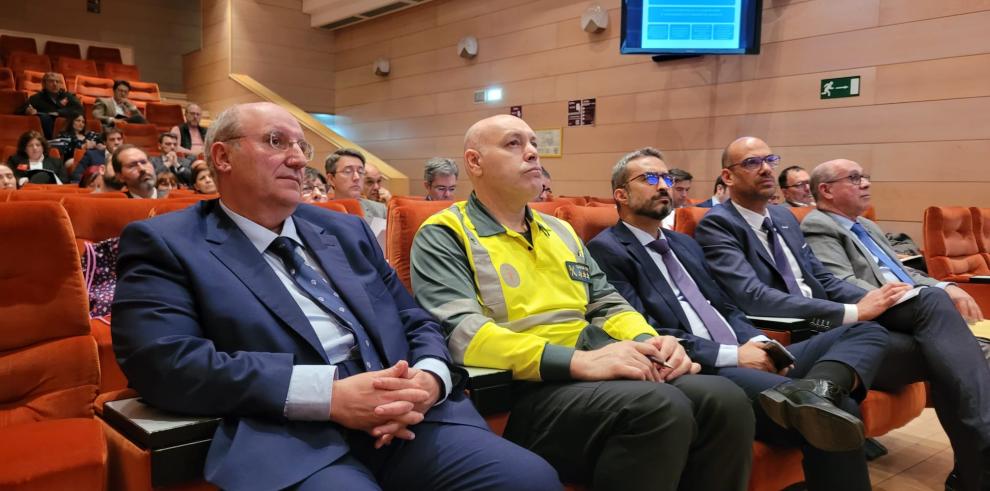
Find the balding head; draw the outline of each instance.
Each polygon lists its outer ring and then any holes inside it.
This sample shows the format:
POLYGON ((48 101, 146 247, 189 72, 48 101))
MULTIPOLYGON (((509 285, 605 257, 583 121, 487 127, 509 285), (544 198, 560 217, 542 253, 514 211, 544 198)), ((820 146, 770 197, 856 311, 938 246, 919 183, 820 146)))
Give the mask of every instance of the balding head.
POLYGON ((820 164, 813 169, 810 176, 811 189, 819 209, 840 214, 852 220, 863 214, 870 204, 870 180, 866 177, 856 179, 864 174, 863 168, 857 162, 845 159, 835 159, 820 164), (859 184, 855 184, 852 180, 860 180, 859 184))
POLYGON ((536 135, 526 122, 514 116, 502 114, 483 119, 474 124, 467 130, 464 140, 464 164, 466 172, 480 198, 492 201, 504 201, 506 206, 524 206, 526 202, 535 199, 542 189, 543 178, 536 147, 536 135))
POLYGON ((755 149, 769 148, 766 142, 758 138, 750 136, 745 136, 736 139, 725 148, 722 155, 722 168, 727 168, 739 162, 755 149))

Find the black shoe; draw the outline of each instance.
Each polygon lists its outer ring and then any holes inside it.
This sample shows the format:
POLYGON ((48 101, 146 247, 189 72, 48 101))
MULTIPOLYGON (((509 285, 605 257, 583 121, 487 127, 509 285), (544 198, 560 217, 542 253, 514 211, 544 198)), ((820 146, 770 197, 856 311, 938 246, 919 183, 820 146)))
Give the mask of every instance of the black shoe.
POLYGON ((958 487, 958 476, 954 467, 951 473, 948 475, 945 481, 945 488, 944 486, 945 491, 957 491, 958 487))
POLYGON ((861 420, 838 407, 837 403, 847 394, 835 384, 827 380, 807 379, 799 379, 785 382, 760 394, 760 404, 767 415, 776 423, 784 428, 793 429, 800 433, 810 445, 825 451, 850 451, 862 447, 864 443, 864 427, 861 420))
POLYGON ((888 454, 888 449, 882 444, 874 438, 866 438, 864 445, 864 451, 867 461, 872 461, 888 454))

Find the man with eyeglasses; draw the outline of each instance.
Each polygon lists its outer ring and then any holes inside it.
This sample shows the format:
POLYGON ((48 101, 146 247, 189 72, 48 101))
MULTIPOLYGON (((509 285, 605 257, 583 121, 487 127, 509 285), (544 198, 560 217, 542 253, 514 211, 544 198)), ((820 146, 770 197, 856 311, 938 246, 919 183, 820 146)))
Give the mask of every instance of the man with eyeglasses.
POLYGON ((452 200, 456 187, 459 172, 457 164, 453 159, 442 157, 433 157, 426 162, 424 169, 424 177, 423 184, 426 191, 425 199, 428 201, 441 201, 452 200))
POLYGON ((333 187, 335 195, 334 199, 354 199, 359 201, 367 221, 373 218, 377 218, 384 222, 386 215, 386 206, 382 203, 364 198, 362 194, 364 189, 364 180, 367 173, 366 168, 366 160, 363 154, 358 150, 349 148, 340 148, 329 155, 325 160, 325 169, 333 187))
POLYGON ((616 293, 567 222, 533 211, 528 205, 541 188, 543 180, 534 131, 520 117, 499 114, 473 124, 465 134, 463 163, 475 189, 470 197, 425 220, 413 243, 410 268, 413 288, 418 303, 439 318, 448 335, 448 344, 455 359, 468 365, 512 370, 514 385, 511 413, 503 436, 547 458, 566 482, 589 484, 593 490, 745 490, 748 480, 754 419, 747 399, 740 389, 722 377, 695 374, 700 369, 672 336, 661 336, 616 293))
POLYGON ((237 105, 219 114, 206 136, 208 165, 215 171, 220 198, 127 226, 122 235, 112 328, 115 352, 130 383, 149 404, 174 412, 223 417, 210 446, 203 477, 221 489, 374 490, 561 489, 554 470, 538 456, 494 435, 463 393, 464 372, 452 364, 438 323, 414 301, 385 262, 368 227, 356 217, 300 203, 304 169, 314 153, 298 122, 283 108, 269 103, 237 105))
POLYGON ((708 372, 727 377, 741 387, 752 400, 756 419, 756 438, 772 444, 799 445, 804 453, 804 474, 808 490, 870 489, 868 468, 861 449, 864 439, 857 403, 864 398, 886 346, 887 334, 883 329, 867 329, 843 326, 785 348, 796 358, 792 363, 777 363, 770 353, 780 347, 753 326, 715 282, 716 272, 707 266, 703 252, 690 236, 661 228, 661 220, 674 210, 666 198, 669 179, 660 151, 647 147, 624 156, 613 168, 611 181, 620 221, 591 240, 587 246, 617 291, 660 332, 683 339, 687 353, 708 372), (793 426, 775 423, 772 416, 786 410, 785 395, 798 389, 827 383, 853 395, 834 400, 810 396, 805 413, 793 426))
POLYGON ((814 197, 811 192, 809 175, 802 167, 795 165, 786 168, 779 173, 778 182, 786 204, 792 207, 806 207, 815 205, 814 197))
MULTIPOLYGON (((838 278, 822 264, 805 241, 796 218, 783 206, 768 206, 767 201, 776 188, 773 172, 780 159, 763 140, 745 136, 732 142, 723 153, 722 176, 732 192, 732 200, 708 213, 698 226, 695 235, 720 283, 739 307, 749 315, 803 318, 818 332, 855 322, 866 322, 859 328, 887 329, 891 332, 887 352, 872 387, 883 390, 897 390, 905 384, 925 379, 930 382, 937 412, 957 453, 965 480, 960 489, 980 489, 981 472, 984 486, 990 483, 985 475, 990 471, 990 371, 979 347, 949 296, 940 288, 915 289, 903 282, 890 282, 869 291, 838 278)), ((827 187, 853 186, 853 181, 869 182, 860 175, 840 174, 827 187)))

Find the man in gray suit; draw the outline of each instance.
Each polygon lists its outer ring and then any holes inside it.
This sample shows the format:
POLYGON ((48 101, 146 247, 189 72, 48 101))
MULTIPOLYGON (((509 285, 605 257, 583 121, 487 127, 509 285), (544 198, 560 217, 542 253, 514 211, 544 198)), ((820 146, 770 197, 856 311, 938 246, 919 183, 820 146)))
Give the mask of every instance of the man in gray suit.
POLYGON ((92 116, 96 119, 100 120, 105 128, 114 126, 116 120, 125 120, 131 123, 143 124, 147 122, 135 104, 128 99, 131 88, 130 83, 125 80, 115 80, 113 87, 113 98, 98 98, 92 110, 92 116))
POLYGON ((954 284, 935 280, 920 271, 903 265, 878 225, 862 216, 870 204, 871 181, 857 162, 843 159, 824 162, 812 170, 810 181, 817 209, 808 214, 801 225, 806 241, 820 261, 837 277, 867 290, 876 289, 887 283, 896 282, 943 288, 964 318, 970 322, 981 320, 983 316, 979 307, 970 295, 954 284))

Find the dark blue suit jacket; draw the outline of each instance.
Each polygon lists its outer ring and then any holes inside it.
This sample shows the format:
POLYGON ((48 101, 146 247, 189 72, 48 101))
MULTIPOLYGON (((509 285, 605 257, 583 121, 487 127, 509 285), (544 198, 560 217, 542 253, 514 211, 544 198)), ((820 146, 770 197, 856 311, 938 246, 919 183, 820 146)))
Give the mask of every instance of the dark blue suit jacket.
POLYGON ((812 289, 812 299, 789 294, 782 276, 778 272, 771 256, 733 204, 713 207, 700 222, 695 231, 695 238, 702 247, 715 277, 736 304, 749 315, 804 318, 814 327, 825 329, 841 325, 844 314, 844 304, 856 302, 864 296, 866 291, 837 278, 822 265, 805 241, 796 218, 786 207, 779 205, 768 206, 770 216, 801 269, 804 281, 812 289))
MULTIPOLYGON (((690 357, 707 369, 714 369, 719 347, 718 343, 692 334, 689 323, 674 293, 646 249, 626 226, 620 222, 601 233, 587 244, 589 250, 617 291, 661 333, 687 340, 685 347, 690 357)), ((664 230, 664 234, 678 259, 698 286, 702 293, 722 315, 733 329, 740 344, 762 333, 750 324, 743 313, 734 306, 712 278, 712 273, 705 263, 702 249, 691 237, 674 231, 664 230)))
MULTIPOLYGON (((334 423, 288 421, 282 416, 293 365, 327 363, 326 353, 301 309, 251 242, 213 200, 183 210, 128 225, 121 237, 117 288, 113 305, 112 330, 115 354, 132 387, 152 405, 174 412, 225 417, 213 439, 204 472, 207 479, 225 489, 273 489, 289 486, 341 457, 348 450, 341 428, 334 423)), ((406 359, 411 365, 427 356, 451 363, 440 326, 415 303, 385 261, 372 233, 360 218, 301 204, 293 216, 300 237, 364 327, 387 365, 406 359)), ((486 428, 483 420, 464 397, 458 370, 451 369, 456 384, 448 400, 427 412, 426 420, 468 424, 486 428)))
POLYGON ((710 197, 708 200, 699 203, 693 206, 699 207, 706 208, 711 208, 715 205, 710 197))

